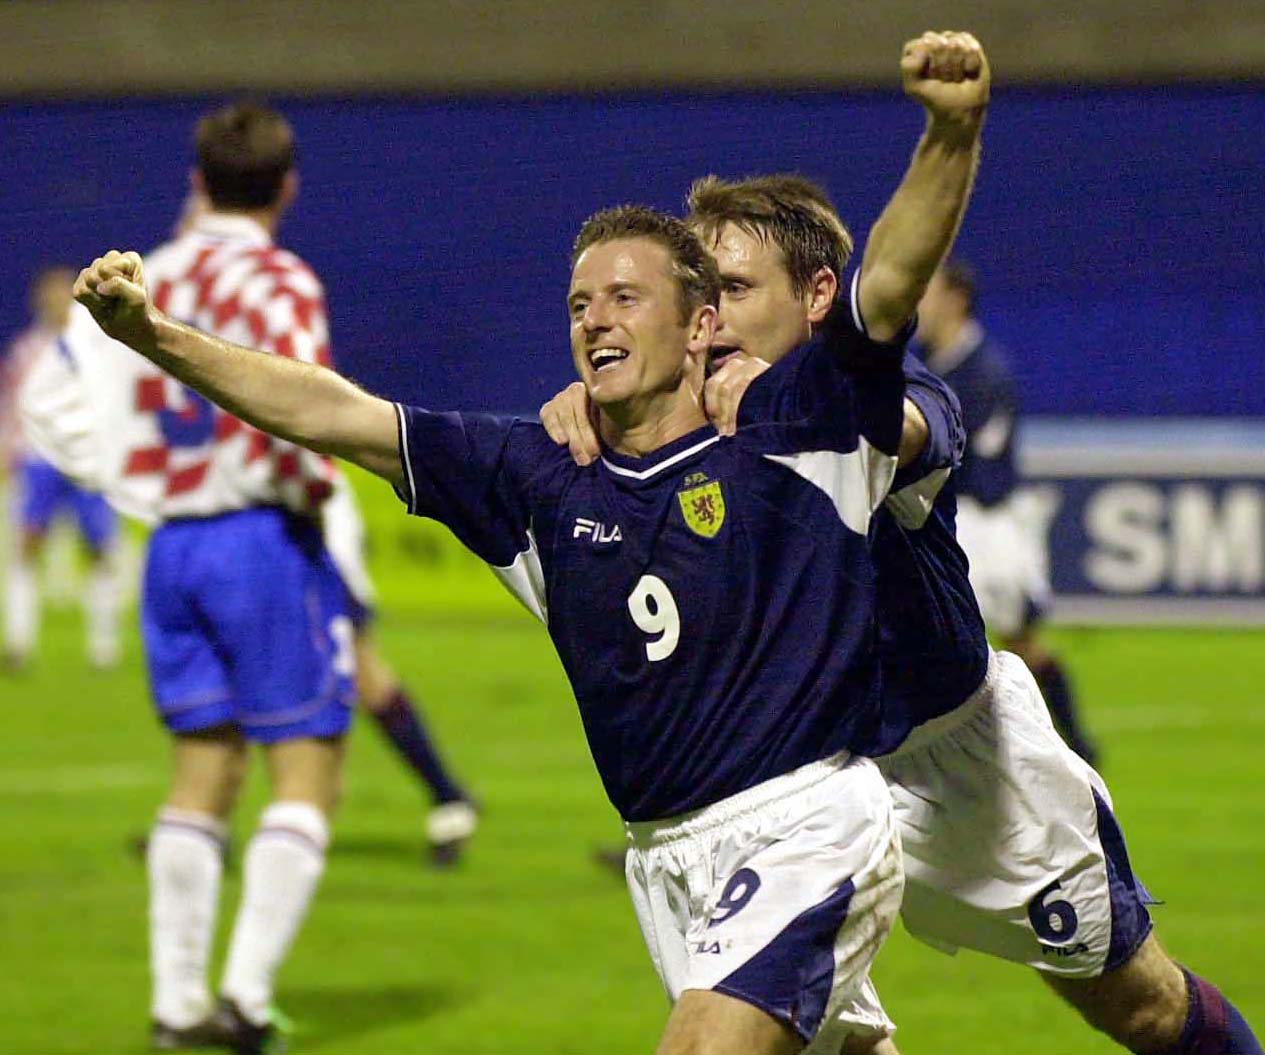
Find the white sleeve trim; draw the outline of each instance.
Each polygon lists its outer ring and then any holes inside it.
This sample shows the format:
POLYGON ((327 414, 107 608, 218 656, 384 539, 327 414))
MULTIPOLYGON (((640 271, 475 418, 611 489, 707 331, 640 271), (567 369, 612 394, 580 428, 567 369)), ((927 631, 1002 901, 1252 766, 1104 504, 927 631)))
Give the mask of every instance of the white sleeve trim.
POLYGON ((950 467, 943 467, 931 472, 917 481, 888 496, 884 503, 900 525, 910 531, 922 528, 930 516, 935 501, 951 473, 950 467))
POLYGON ((407 490, 404 496, 406 506, 410 514, 416 514, 417 498, 414 474, 409 451, 407 420, 402 403, 394 404, 396 410, 401 463, 405 471, 405 483, 407 490))
POLYGON ((821 490, 830 498, 842 522, 851 530, 860 535, 867 535, 871 516, 886 497, 896 471, 897 457, 888 455, 871 446, 863 436, 856 450, 847 453, 830 450, 809 451, 783 455, 764 454, 765 459, 784 465, 821 490))
POLYGON ((548 618, 544 574, 534 533, 529 526, 527 533, 528 548, 518 554, 512 564, 505 567, 491 566, 492 571, 507 589, 543 624, 548 625, 548 618))
POLYGON ((860 270, 854 271, 850 287, 850 294, 849 299, 853 320, 856 326, 861 333, 868 336, 868 332, 860 310, 859 297, 860 270))

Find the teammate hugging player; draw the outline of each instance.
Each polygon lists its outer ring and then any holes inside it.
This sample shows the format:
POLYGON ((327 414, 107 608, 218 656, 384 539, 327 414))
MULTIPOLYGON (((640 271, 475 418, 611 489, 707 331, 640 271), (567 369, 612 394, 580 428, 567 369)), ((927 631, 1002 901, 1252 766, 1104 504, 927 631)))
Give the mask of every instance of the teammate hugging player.
MULTIPOLYGON (((923 463, 926 450, 900 476, 872 524, 883 676, 882 726, 872 745, 893 795, 906 875, 902 918, 915 937, 947 951, 965 948, 1031 966, 1092 1024, 1132 1051, 1152 1055, 1257 1054, 1262 1048, 1243 1019, 1215 987, 1175 964, 1157 943, 1101 778, 1054 732, 1034 678, 1016 656, 990 653, 955 532, 954 480, 947 471, 923 463)), ((851 239, 823 190, 800 178, 775 176, 728 183, 709 177, 691 188, 689 221, 716 257, 723 283, 714 359, 725 360, 706 385, 707 406, 722 432, 746 425, 748 399, 764 404, 771 363, 795 357, 797 344, 826 320, 851 250, 851 239)), ((927 78, 927 53, 944 47, 933 34, 906 50, 906 91, 929 107, 929 125, 904 181, 871 233, 860 275, 863 294, 895 235, 923 228, 913 239, 934 242, 946 219, 936 195, 926 196, 928 163, 949 131, 937 125, 970 126, 969 113, 988 99, 986 66, 973 103, 966 91, 952 107, 927 78)), ((928 448, 944 445, 953 402, 946 388, 907 357, 907 435, 923 420, 928 448)), ((574 385, 541 410, 552 435, 584 462, 598 450, 585 393, 574 385)), ((895 1055, 889 1038, 864 1051, 895 1055)), ((970 55, 979 47, 967 39, 956 44, 970 55)), ((964 441, 960 422, 952 422, 958 446, 964 441)))

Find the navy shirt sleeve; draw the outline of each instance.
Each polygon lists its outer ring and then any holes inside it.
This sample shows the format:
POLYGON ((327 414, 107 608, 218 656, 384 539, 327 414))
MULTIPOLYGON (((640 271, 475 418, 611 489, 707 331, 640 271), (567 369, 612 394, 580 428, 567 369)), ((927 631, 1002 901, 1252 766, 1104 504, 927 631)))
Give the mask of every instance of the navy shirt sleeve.
POLYGON ((927 439, 921 451, 906 465, 898 469, 885 504, 900 525, 908 530, 919 530, 924 527, 932 513, 935 503, 953 471, 960 466, 966 439, 959 402, 951 389, 911 354, 906 353, 903 366, 906 384, 905 396, 920 409, 927 426, 927 439))
POLYGON ((516 465, 514 434, 529 425, 518 420, 487 415, 430 412, 420 408, 396 404, 404 485, 399 494, 411 514, 432 518, 446 525, 468 549, 490 564, 500 567, 511 566, 518 554, 527 548, 530 514, 520 466, 516 465))
POLYGON ((857 299, 858 278, 854 276, 849 297, 840 298, 814 338, 794 350, 751 384, 739 407, 738 426, 775 422, 816 424, 835 431, 839 440, 853 444, 861 437, 879 451, 893 456, 899 447, 903 418, 904 377, 902 372, 904 348, 914 328, 913 319, 893 341, 877 342, 867 335, 857 299))
POLYGON ((898 490, 942 468, 956 469, 961 463, 966 437, 959 401, 947 384, 923 365, 917 358, 907 352, 904 357, 905 397, 917 406, 927 424, 928 434, 924 447, 912 461, 898 470, 893 489, 898 490))

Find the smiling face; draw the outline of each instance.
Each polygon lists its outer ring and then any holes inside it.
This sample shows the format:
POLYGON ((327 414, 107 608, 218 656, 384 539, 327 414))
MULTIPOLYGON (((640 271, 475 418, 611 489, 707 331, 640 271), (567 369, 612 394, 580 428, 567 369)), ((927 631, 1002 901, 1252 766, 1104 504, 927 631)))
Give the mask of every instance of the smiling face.
POLYGON ((638 404, 648 406, 660 397, 671 397, 693 384, 701 385, 702 367, 711 336, 714 309, 704 305, 685 316, 679 283, 673 273, 671 253, 665 246, 648 237, 626 237, 593 244, 582 252, 574 264, 568 298, 572 352, 576 370, 599 409, 638 404))
POLYGON ((713 243, 707 246, 717 263, 721 279, 720 309, 712 349, 712 367, 732 356, 758 357, 772 364, 810 337, 813 325, 825 316, 838 285, 832 282, 825 291, 817 279, 803 295, 795 292, 782 250, 771 240, 764 240, 731 222, 719 227, 713 243))

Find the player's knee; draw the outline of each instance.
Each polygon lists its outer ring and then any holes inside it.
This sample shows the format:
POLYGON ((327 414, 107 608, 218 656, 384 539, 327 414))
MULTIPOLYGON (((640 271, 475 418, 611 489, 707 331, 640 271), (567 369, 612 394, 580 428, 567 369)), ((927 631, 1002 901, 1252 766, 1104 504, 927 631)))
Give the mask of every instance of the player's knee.
POLYGON ((1058 986, 1059 991, 1077 1007, 1088 1023, 1131 1051, 1145 1055, 1170 1049, 1180 1038, 1186 1020, 1187 1002, 1185 982, 1179 968, 1155 949, 1151 955, 1139 956, 1119 970, 1105 975, 1081 989, 1073 985, 1058 986))

